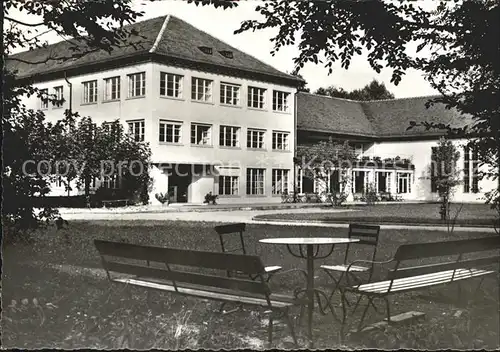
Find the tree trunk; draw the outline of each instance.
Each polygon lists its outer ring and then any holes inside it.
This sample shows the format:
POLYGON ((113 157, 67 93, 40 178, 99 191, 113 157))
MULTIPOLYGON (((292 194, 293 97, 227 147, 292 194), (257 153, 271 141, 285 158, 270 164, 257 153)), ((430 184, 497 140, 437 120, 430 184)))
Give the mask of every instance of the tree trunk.
MULTIPOLYGON (((497 189, 498 193, 497 195, 499 203, 500 201, 500 126, 497 129, 496 133, 497 153, 497 189)), ((497 119, 499 123, 500 124, 500 114, 499 116, 498 114, 497 119)), ((498 208, 500 205, 497 204, 498 208)))
POLYGON ((448 208, 448 201, 446 196, 442 194, 442 198, 440 208, 440 217, 443 221, 447 220, 448 208))
POLYGON ((90 194, 90 184, 91 178, 88 176, 86 176, 85 179, 84 184, 85 182, 85 196, 89 196, 90 194))

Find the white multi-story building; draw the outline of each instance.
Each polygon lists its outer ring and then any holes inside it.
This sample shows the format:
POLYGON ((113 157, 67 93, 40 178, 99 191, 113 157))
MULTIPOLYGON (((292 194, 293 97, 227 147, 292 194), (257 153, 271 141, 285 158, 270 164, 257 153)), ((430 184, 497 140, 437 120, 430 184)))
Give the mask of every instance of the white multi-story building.
MULTIPOLYGON (((54 106, 33 96, 26 102, 28 108, 42 109, 48 119, 54 121, 62 118, 64 110, 68 108, 82 116, 90 116, 97 124, 119 120, 136 140, 149 142, 152 152, 152 166, 153 188, 149 199, 156 203, 155 193, 171 191, 174 202, 201 203, 209 192, 219 195, 219 202, 279 202, 281 194, 292 185, 295 130, 295 94, 303 79, 282 72, 224 43, 178 18, 168 15, 136 23, 130 26, 139 32, 139 36, 132 37, 126 45, 109 53, 101 51, 87 54, 79 58, 64 61, 50 60, 42 64, 31 64, 12 60, 10 68, 18 70, 18 78, 65 99, 61 106, 54 106)), ((42 62, 49 56, 58 57, 71 54, 71 41, 63 41, 44 48, 13 55, 27 62, 42 62)), ((119 187, 119 181, 104 179, 93 182, 93 186, 119 187)), ((66 195, 64 184, 57 182, 52 189, 52 195, 66 195)), ((84 192, 75 189, 72 194, 84 192)))

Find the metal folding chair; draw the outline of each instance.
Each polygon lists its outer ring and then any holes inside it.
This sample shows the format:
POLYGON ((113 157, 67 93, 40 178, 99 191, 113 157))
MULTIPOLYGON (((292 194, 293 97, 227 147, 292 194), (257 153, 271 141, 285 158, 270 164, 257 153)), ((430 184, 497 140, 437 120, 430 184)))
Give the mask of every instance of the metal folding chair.
MULTIPOLYGON (((244 233, 246 229, 246 223, 233 223, 229 224, 216 226, 214 228, 219 237, 222 253, 232 253, 247 254, 243 232, 244 233)), ((267 275, 266 281, 269 282, 273 274, 281 270, 282 266, 266 266, 265 271, 267 275)), ((228 277, 239 275, 248 275, 244 273, 228 271, 227 273, 228 277)), ((259 276, 249 275, 251 280, 255 280, 259 276)), ((225 313, 226 314, 237 310, 238 308, 225 313)), ((221 312, 225 304, 223 303, 220 309, 221 312)))
MULTIPOLYGON (((233 224, 220 225, 214 227, 215 231, 218 233, 222 252, 227 253, 235 252, 242 254, 247 254, 243 232, 246 230, 246 223, 231 223, 233 224), (240 235, 237 237, 235 236, 240 235)), ((281 270, 282 266, 266 266, 265 270, 268 275, 267 281, 269 281, 270 276, 277 271, 281 270)), ((229 276, 232 273, 228 273, 229 276)))
MULTIPOLYGON (((364 245, 373 247, 373 252, 371 257, 371 261, 375 261, 380 230, 380 226, 356 224, 349 224, 349 230, 348 237, 359 239, 359 242, 352 243, 348 243, 345 254, 343 263, 338 265, 322 265, 321 267, 326 274, 331 278, 334 284, 329 299, 330 301, 337 289, 341 289, 342 280, 345 278, 348 285, 354 285, 369 281, 373 274, 373 265, 368 267, 352 265, 347 275, 345 275, 349 266, 349 263, 355 260, 349 258, 353 256, 350 253, 351 246, 355 246, 364 245), (363 275, 367 274, 369 276, 365 279, 358 277, 359 274, 363 275), (356 281, 351 284, 351 280, 356 281), (336 277, 334 274, 340 274, 336 277), (355 271, 358 275, 354 274, 355 271)), ((342 304, 346 303, 349 307, 351 305, 342 292, 341 293, 342 304)), ((359 298, 353 311, 357 309, 360 300, 359 298)))

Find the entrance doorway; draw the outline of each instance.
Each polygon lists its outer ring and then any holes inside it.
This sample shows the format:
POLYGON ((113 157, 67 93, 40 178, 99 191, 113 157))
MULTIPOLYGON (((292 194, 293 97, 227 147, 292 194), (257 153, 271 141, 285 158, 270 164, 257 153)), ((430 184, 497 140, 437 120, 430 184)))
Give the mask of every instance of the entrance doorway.
POLYGON ((172 197, 172 202, 184 203, 188 203, 188 188, 192 181, 192 174, 191 165, 187 164, 177 164, 179 165, 174 165, 170 171, 169 180, 169 191, 172 197))
POLYGON ((365 171, 354 171, 353 174, 353 193, 356 194, 360 194, 364 193, 365 185, 365 171))

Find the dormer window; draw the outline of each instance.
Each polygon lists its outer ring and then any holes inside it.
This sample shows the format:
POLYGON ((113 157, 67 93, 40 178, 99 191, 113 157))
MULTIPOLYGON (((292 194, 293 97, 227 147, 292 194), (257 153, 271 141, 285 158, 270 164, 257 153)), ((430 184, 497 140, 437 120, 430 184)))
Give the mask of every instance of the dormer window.
POLYGON ((213 53, 213 49, 211 47, 203 46, 199 46, 198 48, 204 53, 210 55, 214 54, 213 53))
POLYGON ((225 50, 221 50, 223 51, 219 51, 220 54, 226 58, 233 59, 233 52, 231 51, 225 50))

